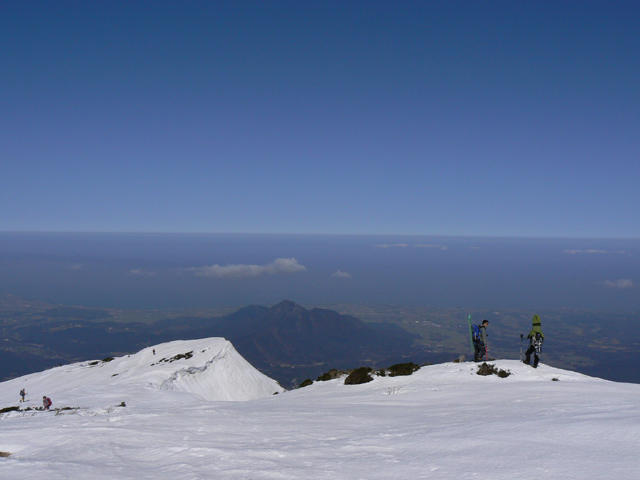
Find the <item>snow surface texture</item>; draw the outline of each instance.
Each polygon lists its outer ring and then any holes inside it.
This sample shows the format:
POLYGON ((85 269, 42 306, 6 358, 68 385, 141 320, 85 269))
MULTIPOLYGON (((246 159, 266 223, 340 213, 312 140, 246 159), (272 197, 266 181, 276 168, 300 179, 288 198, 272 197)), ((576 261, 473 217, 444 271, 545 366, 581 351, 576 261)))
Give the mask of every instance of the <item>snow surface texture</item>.
MULTIPOLYGON (((233 383, 229 377, 210 375, 205 382, 184 381, 185 375, 151 368, 149 361, 169 357, 162 350, 169 345, 176 354, 185 350, 176 342, 156 347, 156 357, 144 352, 119 361, 122 369, 117 371, 115 361, 92 369, 78 365, 59 368, 0 384, 2 406, 17 405, 22 384, 39 393, 45 384, 56 407, 81 406, 79 410, 39 412, 9 412, 0 418, 0 451, 11 452, 10 458, 0 458, 0 478, 59 479, 367 479, 634 479, 640 476, 640 385, 610 382, 542 365, 536 370, 516 361, 490 362, 513 373, 507 378, 477 375, 475 363, 450 363, 425 367, 408 377, 380 377, 364 385, 344 385, 342 378, 275 395, 268 394, 247 402, 205 400, 221 387, 217 378, 222 378, 229 398, 247 389, 248 382, 233 383), (68 380, 73 372, 86 370, 100 379, 88 389, 80 388, 76 380, 68 380), (107 386, 108 372, 122 372, 107 386), (125 400, 127 407, 113 406, 125 400)), ((211 348, 209 361, 225 348, 211 348)), ((207 339, 202 345, 219 345, 219 339, 207 339)), ((237 353, 226 351, 234 368, 237 353)), ((189 365, 198 368, 205 366, 207 361, 189 365)), ((93 377, 89 373, 83 379, 87 385, 93 377)))

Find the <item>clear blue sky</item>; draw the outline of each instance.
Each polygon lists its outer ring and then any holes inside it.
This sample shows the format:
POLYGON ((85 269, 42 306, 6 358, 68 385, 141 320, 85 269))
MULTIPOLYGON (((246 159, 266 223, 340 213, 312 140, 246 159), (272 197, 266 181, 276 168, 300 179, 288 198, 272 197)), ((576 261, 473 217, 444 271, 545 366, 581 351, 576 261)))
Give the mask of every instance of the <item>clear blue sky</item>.
POLYGON ((174 1, 6 1, 0 7, 0 231, 199 232, 625 237, 640 238, 640 4, 636 1, 387 1, 174 1))

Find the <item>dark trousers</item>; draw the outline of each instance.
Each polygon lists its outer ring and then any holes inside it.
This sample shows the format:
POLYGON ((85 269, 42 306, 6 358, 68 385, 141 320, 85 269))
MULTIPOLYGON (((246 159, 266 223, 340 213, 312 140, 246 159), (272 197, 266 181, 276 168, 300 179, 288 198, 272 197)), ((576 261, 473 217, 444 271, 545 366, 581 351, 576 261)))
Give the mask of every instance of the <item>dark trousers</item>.
POLYGON ((486 354, 486 347, 482 341, 475 341, 474 344, 474 361, 479 363, 486 354))
POLYGON ((530 358, 532 354, 534 355, 534 359, 533 368, 537 368, 539 361, 539 359, 540 349, 537 349, 532 345, 531 344, 525 353, 525 359, 524 363, 529 364, 530 364, 530 358))

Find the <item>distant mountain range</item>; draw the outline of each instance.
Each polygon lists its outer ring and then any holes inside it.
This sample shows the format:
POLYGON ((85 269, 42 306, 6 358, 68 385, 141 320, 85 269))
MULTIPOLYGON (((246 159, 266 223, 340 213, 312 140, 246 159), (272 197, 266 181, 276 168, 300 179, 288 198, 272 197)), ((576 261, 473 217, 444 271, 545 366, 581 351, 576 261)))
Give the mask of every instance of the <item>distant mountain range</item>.
POLYGON ((220 336, 230 340, 241 355, 257 368, 284 384, 315 377, 331 368, 352 368, 363 365, 374 366, 388 366, 390 362, 395 362, 412 355, 412 347, 416 336, 392 324, 367 324, 356 318, 327 309, 315 308, 308 310, 291 301, 284 301, 270 308, 255 305, 244 308, 214 321, 191 318, 155 322, 154 329, 160 327, 160 336, 179 334, 183 338, 203 338, 213 336, 220 336))
POLYGON ((115 321, 109 310, 54 306, 32 302, 27 304, 12 297, 5 298, 2 316, 2 334, 4 341, 0 346, 0 357, 3 367, 1 376, 4 380, 63 363, 137 352, 147 346, 175 340, 188 340, 212 337, 222 337, 231 341, 238 352, 259 370, 289 387, 307 378, 314 379, 323 372, 333 368, 346 369, 364 365, 385 367, 404 360, 423 361, 424 351, 412 347, 417 336, 395 325, 386 323, 365 323, 355 317, 341 314, 332 310, 317 308, 308 310, 291 301, 284 301, 270 308, 256 305, 246 307, 223 317, 203 318, 190 316, 160 320, 152 323, 115 321))
POLYGON ((230 340, 241 355, 257 368, 287 388, 308 378, 313 379, 332 368, 348 369, 360 366, 383 367, 409 361, 420 364, 448 361, 470 352, 467 315, 472 314, 474 319, 490 318, 490 356, 503 359, 518 359, 521 333, 528 333, 533 313, 541 314, 546 337, 542 355, 542 363, 616 381, 640 383, 638 340, 632 333, 640 318, 637 314, 618 314, 560 309, 541 311, 437 309, 382 305, 335 305, 328 308, 305 308, 289 300, 270 307, 255 305, 238 309, 148 310, 119 310, 49 304, 0 293, 0 380, 6 380, 62 364, 134 353, 146 347, 176 340, 222 337, 230 340))

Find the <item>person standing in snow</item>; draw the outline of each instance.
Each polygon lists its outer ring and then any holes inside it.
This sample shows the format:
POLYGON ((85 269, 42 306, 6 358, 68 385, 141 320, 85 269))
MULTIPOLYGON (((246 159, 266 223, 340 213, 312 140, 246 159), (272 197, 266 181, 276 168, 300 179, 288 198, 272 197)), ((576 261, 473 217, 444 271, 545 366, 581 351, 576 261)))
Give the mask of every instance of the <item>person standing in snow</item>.
POLYGON ((20 394, 21 398, 20 402, 24 402, 25 400, 26 392, 24 388, 20 391, 20 394))
POLYGON ((45 396, 43 396, 43 407, 45 410, 49 410, 49 408, 52 404, 52 403, 51 399, 45 396))
POLYGON ((527 337, 531 343, 525 354, 525 358, 524 363, 528 365, 530 364, 530 359, 532 353, 534 356, 533 368, 537 368, 540 359, 541 349, 544 340, 544 336, 541 329, 541 318, 536 314, 532 320, 532 328, 527 337))
POLYGON ((479 330, 479 335, 473 338, 474 348, 474 361, 479 363, 482 359, 482 357, 486 355, 487 349, 487 334, 486 329, 489 325, 489 321, 485 319, 482 324, 478 326, 479 330))

